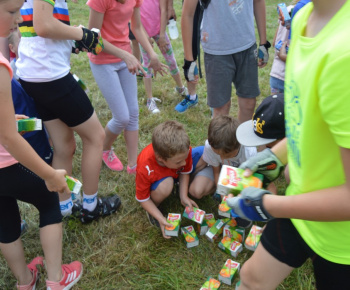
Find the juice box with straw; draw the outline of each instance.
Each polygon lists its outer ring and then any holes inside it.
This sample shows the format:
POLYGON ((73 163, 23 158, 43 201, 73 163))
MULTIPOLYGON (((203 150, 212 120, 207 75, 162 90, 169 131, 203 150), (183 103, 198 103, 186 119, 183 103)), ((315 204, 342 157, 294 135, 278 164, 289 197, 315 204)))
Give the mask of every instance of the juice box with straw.
POLYGON ((206 281, 200 289, 201 290, 215 290, 220 288, 221 284, 219 281, 209 276, 206 281))
POLYGON ((217 193, 223 195, 227 195, 230 193, 236 195, 241 192, 244 188, 252 186, 258 188, 262 188, 263 175, 256 173, 248 177, 244 177, 243 172, 244 174, 244 169, 237 168, 231 166, 223 165, 221 169, 217 186, 217 193))
POLYGON ((190 207, 186 206, 185 211, 184 209, 183 217, 184 217, 196 222, 197 223, 202 224, 205 215, 205 211, 202 210, 195 207, 193 207, 193 210, 190 210, 190 207))
POLYGON ((20 119, 16 120, 17 127, 17 131, 20 132, 24 131, 28 132, 33 131, 42 130, 42 120, 34 117, 30 118, 24 119, 20 119))
POLYGON ((186 227, 182 227, 181 230, 184 236, 185 240, 185 241, 187 248, 190 248, 199 245, 199 240, 193 227, 194 226, 188 226, 186 227))
POLYGON ((262 232, 262 228, 258 226, 254 225, 253 225, 246 239, 244 244, 246 248, 250 250, 255 251, 256 247, 257 247, 261 237, 262 232))
POLYGON ((198 223, 198 231, 200 234, 201 235, 205 235, 208 230, 214 225, 216 221, 214 216, 211 212, 210 214, 205 214, 203 222, 199 225, 198 223))
POLYGON ((228 285, 232 285, 235 275, 239 271, 240 267, 240 263, 234 261, 230 259, 228 259, 225 263, 219 274, 219 278, 218 276, 219 281, 220 281, 228 285))
POLYGON ((169 213, 167 218, 167 222, 173 225, 170 227, 166 226, 165 229, 165 235, 170 236, 175 236, 177 237, 179 232, 181 220, 181 214, 173 213, 169 213))
POLYGON ((219 248, 225 252, 236 258, 241 251, 242 253, 243 248, 242 244, 239 242, 227 236, 223 238, 218 245, 219 248))
POLYGON ((66 175, 66 180, 68 187, 71 191, 71 192, 75 194, 79 194, 80 190, 82 186, 82 183, 78 180, 70 176, 66 175))
POLYGON ((222 201, 219 206, 218 213, 221 216, 229 218, 231 217, 230 213, 231 209, 228 205, 227 202, 228 196, 223 196, 222 201))

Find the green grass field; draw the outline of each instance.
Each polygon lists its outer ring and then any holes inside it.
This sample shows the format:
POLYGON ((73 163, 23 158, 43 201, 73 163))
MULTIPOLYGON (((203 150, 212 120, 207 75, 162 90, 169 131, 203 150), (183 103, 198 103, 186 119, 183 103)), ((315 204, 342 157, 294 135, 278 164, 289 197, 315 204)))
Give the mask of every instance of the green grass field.
MULTIPOLYGON (((127 174, 125 170, 119 173, 113 172, 103 165, 101 170, 99 191, 102 196, 116 192, 122 198, 122 208, 118 213, 87 225, 83 225, 78 221, 72 220, 64 223, 63 249, 63 262, 68 263, 74 260, 80 260, 84 266, 84 273, 80 281, 73 289, 199 289, 209 275, 216 278, 221 268, 229 257, 218 248, 217 243, 211 243, 201 235, 199 246, 189 249, 185 246, 183 237, 165 240, 158 229, 149 224, 144 211, 135 199, 135 184, 134 177, 127 174)), ((205 79, 201 79, 198 86, 199 104, 182 115, 177 113, 173 109, 181 99, 174 91, 175 84, 169 75, 155 78, 153 82, 153 95, 163 101, 159 106, 161 114, 151 115, 147 110, 143 82, 138 80, 138 91, 140 114, 139 151, 150 143, 153 127, 166 120, 176 120, 184 124, 193 146, 203 145, 206 138, 208 125, 210 121, 210 111, 206 103, 206 88, 205 79)), ((93 78, 86 54, 71 57, 72 72, 78 75, 87 85, 90 90, 89 96, 104 127, 111 116, 109 109, 93 78)), ((43 255, 39 240, 38 219, 37 211, 28 204, 20 204, 22 215, 29 225, 29 229, 23 237, 25 251, 28 262, 37 255, 43 255)), ((313 282, 312 268, 309 263, 296 270, 280 285, 278 289, 314 289, 313 282)), ((71 25, 83 24, 87 27, 89 10, 84 0, 76 4, 70 2, 71 25)), ((267 0, 267 36, 271 43, 277 26, 276 1, 267 0)), ((14 289, 16 281, 8 268, 4 259, 0 255, 0 289, 14 289)), ((268 66, 258 71, 261 93, 258 103, 269 94, 269 74, 272 62, 273 48, 270 52, 271 57, 268 66)), ((165 209, 169 212, 184 212, 179 199, 175 195, 166 200, 165 209)), ((200 208, 217 216, 217 205, 210 196, 198 202, 200 208)), ((81 140, 77 137, 77 147, 74 163, 73 175, 80 180, 81 140)), ((125 143, 121 135, 114 145, 116 153, 122 161, 126 165, 126 156, 125 143)), ((179 66, 182 66, 183 59, 182 36, 172 42, 179 66)), ((245 248, 235 261, 243 263, 251 256, 252 252, 245 248)), ((177 25, 180 30, 181 1, 176 1, 175 6, 178 18, 177 25)), ((237 100, 233 97, 231 115, 237 116, 237 100)), ((45 289, 45 272, 43 272, 37 289, 45 289)), ((279 193, 283 194, 285 185, 283 180, 278 183, 279 193)), ((232 289, 235 287, 223 285, 221 289, 232 289)), ((184 220, 182 225, 190 225, 190 221, 184 220)))

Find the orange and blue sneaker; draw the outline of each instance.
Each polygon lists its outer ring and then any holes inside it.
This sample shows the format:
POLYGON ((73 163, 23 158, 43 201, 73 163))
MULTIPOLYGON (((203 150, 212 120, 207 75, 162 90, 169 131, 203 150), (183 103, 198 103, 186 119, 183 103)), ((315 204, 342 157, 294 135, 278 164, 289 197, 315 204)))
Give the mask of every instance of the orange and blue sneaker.
POLYGON ((177 112, 182 113, 186 111, 187 109, 196 105, 197 105, 198 101, 198 96, 197 94, 195 100, 191 100, 189 95, 186 95, 186 96, 180 103, 176 105, 175 109, 177 112))

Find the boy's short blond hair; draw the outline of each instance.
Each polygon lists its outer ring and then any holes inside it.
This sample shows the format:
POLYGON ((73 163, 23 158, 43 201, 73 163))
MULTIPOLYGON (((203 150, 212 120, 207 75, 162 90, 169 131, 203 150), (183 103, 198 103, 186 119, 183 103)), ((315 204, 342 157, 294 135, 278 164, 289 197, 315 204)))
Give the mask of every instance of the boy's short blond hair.
POLYGON ((233 151, 239 149, 240 145, 236 137, 236 131, 239 125, 238 120, 230 116, 224 116, 220 115, 212 119, 209 125, 208 132, 208 141, 211 147, 224 153, 229 153, 233 151))
POLYGON ((155 153, 161 158, 165 160, 174 156, 179 153, 183 153, 189 150, 190 145, 190 141, 188 136, 182 124, 176 121, 167 121, 160 124, 154 129, 152 136, 152 145, 155 153))

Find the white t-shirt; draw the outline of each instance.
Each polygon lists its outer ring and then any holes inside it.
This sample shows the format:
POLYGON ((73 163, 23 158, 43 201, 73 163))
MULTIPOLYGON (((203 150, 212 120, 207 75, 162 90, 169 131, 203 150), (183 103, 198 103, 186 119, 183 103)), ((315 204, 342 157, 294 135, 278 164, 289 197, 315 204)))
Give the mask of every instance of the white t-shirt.
POLYGON ((249 158, 256 155, 257 151, 256 147, 246 147, 242 145, 241 145, 238 153, 235 157, 227 159, 222 160, 220 156, 214 152, 209 144, 208 140, 206 140, 205 143, 203 155, 203 160, 210 165, 216 167, 222 165, 227 165, 235 167, 239 167, 238 166, 249 158))

